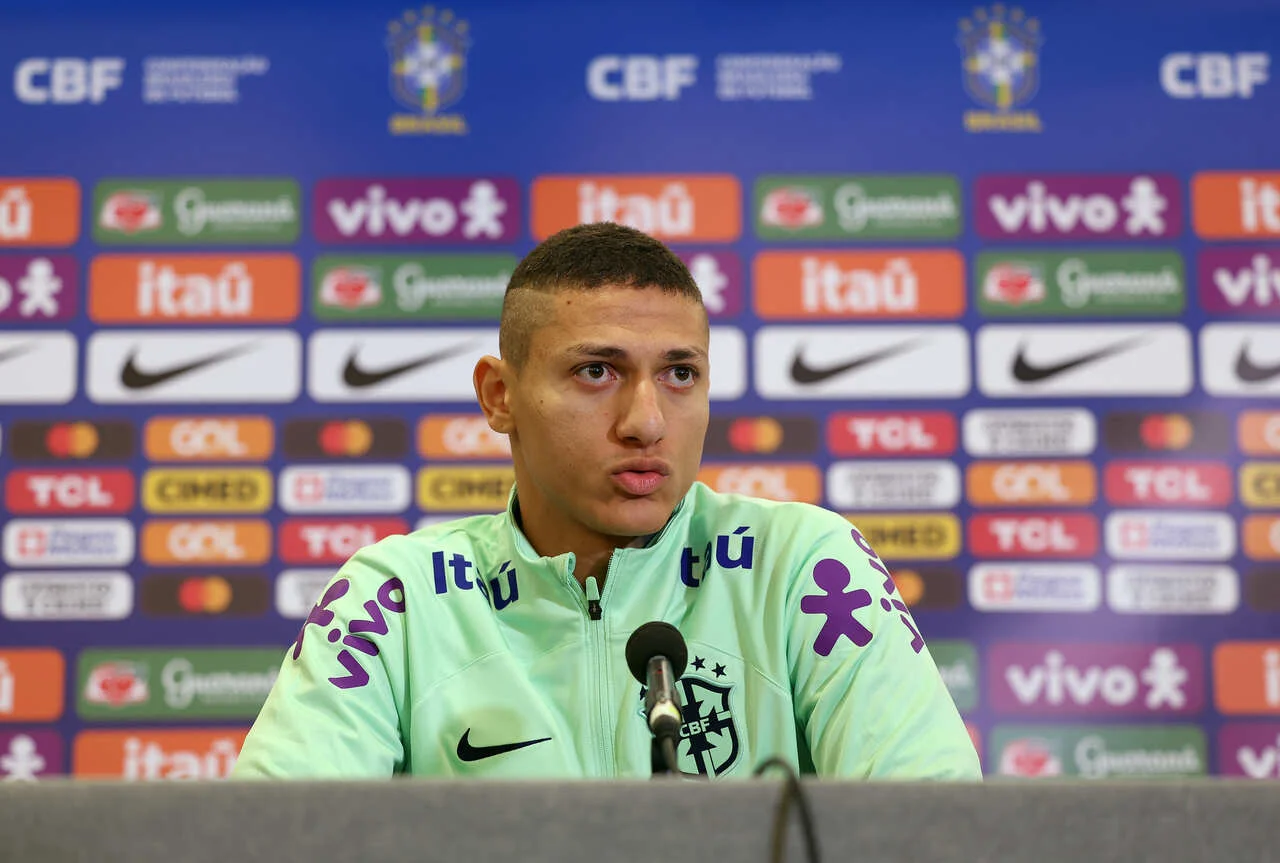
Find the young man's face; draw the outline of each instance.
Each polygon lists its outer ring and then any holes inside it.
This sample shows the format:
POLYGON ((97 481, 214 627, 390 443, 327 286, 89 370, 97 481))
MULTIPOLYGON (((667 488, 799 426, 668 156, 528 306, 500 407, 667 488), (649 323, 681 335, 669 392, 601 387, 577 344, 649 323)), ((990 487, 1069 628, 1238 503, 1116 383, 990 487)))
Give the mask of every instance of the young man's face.
POLYGON ((531 334, 528 358, 509 383, 510 435, 522 513, 541 512, 540 521, 566 542, 585 535, 622 541, 659 531, 696 478, 709 415, 708 378, 708 327, 705 309, 696 301, 654 288, 604 288, 553 294, 546 298, 552 310, 548 319, 531 334))

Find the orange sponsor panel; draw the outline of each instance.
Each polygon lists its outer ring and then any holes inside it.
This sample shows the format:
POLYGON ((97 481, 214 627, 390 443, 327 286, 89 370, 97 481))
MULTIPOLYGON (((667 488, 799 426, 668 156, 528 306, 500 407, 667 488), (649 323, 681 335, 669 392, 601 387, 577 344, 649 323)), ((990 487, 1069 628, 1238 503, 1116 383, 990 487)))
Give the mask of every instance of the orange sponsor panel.
POLYGON ((1216 707, 1220 713, 1231 715, 1280 715, 1280 641, 1237 641, 1219 643, 1213 650, 1216 707))
POLYGON ((230 775, 249 729, 193 729, 134 729, 85 731, 76 736, 73 747, 73 775, 84 778, 119 779, 136 781, 224 779, 230 775))
POLYGON ((666 242, 728 242, 738 240, 741 234, 741 187, 737 178, 730 175, 598 175, 594 176, 545 176, 534 179, 531 191, 531 229, 535 239, 541 240, 562 229, 580 224, 607 221, 631 226, 666 242))
POLYGON ((1085 461, 1043 461, 1039 462, 973 462, 968 468, 966 481, 968 498, 974 505, 1039 505, 1054 506, 1087 505, 1095 501, 1097 494, 1097 482, 1096 471, 1092 463, 1085 461))
POLYGON ((1262 515, 1250 515, 1244 519, 1242 527, 1243 542, 1245 554, 1250 558, 1256 560, 1280 560, 1280 516, 1262 515))
POLYGON ((821 475, 817 467, 811 464, 736 464, 704 465, 698 475, 697 479, 719 492, 740 494, 780 501, 797 501, 817 504, 821 497, 821 475))
POLYGON ((1196 173, 1191 182, 1194 230, 1200 237, 1208 239, 1251 239, 1280 236, 1280 220, 1276 219, 1275 203, 1280 197, 1280 172, 1214 172, 1196 173))
POLYGON ((65 662, 62 653, 53 649, 35 648, 0 649, 0 722, 50 722, 60 719, 64 710, 65 662))
POLYGON ((1244 453, 1250 455, 1280 455, 1280 411, 1245 411, 1239 416, 1238 432, 1239 446, 1244 453))
POLYGON ((78 239, 80 226, 80 187, 75 180, 67 178, 0 178, 0 246, 69 246, 78 239))
POLYGON ((448 460, 483 459, 487 458, 510 459, 510 447, 508 437, 492 430, 483 416, 478 414, 443 414, 427 416, 420 421, 418 427, 418 450, 421 457, 448 460))
POLYGON ((112 254, 95 257, 90 266, 88 306, 90 316, 95 322, 115 324, 163 322, 290 322, 298 317, 301 299, 301 270, 296 256, 273 254, 216 255, 210 254, 174 255, 138 255, 112 254))
POLYGON ((828 251, 768 251, 755 256, 753 270, 755 311, 765 319, 957 318, 963 314, 966 302, 964 261, 960 253, 954 250, 828 251))
POLYGON ((260 461, 270 457, 274 448, 274 429, 270 419, 263 416, 197 416, 191 417, 162 416, 151 418, 146 424, 144 432, 144 445, 147 457, 154 461, 260 461))
POLYGON ((153 566, 197 566, 211 564, 238 566, 260 565, 270 558, 272 546, 272 532, 268 522, 257 520, 152 520, 143 525, 141 544, 142 557, 147 564, 153 566))

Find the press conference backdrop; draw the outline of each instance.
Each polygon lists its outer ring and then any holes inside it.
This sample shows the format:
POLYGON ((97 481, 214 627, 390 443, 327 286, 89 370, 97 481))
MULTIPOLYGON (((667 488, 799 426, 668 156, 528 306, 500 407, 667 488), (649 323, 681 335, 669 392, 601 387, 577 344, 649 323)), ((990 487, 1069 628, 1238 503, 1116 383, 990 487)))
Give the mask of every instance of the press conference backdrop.
MULTIPOLYGON (((1272 81, 1280 6, 1244 0, 1108 3, 697 4, 473 3, 411 7, 379 3, 223 3, 184 10, 146 2, 25 4, 5 11, 0 41, 0 372, 3 565, 0 587, 0 777, 23 780, 61 774, 167 779, 225 776, 288 646, 334 569, 359 546, 444 518, 501 509, 512 477, 507 446, 478 419, 469 382, 474 359, 496 349, 496 319, 506 278, 536 241, 579 221, 619 220, 666 240, 691 267, 712 318, 713 412, 702 479, 720 489, 819 503, 851 518, 891 567, 992 774, 1027 776, 1280 775, 1280 81, 1272 81)), ((684 751, 729 745, 690 716, 684 751)), ((671 578, 727 578, 727 556, 671 578)))

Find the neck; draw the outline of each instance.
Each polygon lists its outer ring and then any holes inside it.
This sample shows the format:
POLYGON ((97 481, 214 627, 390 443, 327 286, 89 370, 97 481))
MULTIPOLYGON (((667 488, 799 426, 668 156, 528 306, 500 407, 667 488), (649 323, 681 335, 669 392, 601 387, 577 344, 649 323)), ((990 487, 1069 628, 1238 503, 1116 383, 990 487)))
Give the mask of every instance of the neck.
POLYGON ((642 545, 648 537, 607 536, 590 532, 577 526, 566 529, 545 520, 544 508, 534 507, 529 509, 521 508, 518 495, 514 507, 517 523, 537 554, 544 557, 553 557, 572 552, 575 557, 574 577, 579 583, 585 585, 586 578, 594 576, 602 588, 604 583, 609 562, 614 551, 618 548, 642 545))

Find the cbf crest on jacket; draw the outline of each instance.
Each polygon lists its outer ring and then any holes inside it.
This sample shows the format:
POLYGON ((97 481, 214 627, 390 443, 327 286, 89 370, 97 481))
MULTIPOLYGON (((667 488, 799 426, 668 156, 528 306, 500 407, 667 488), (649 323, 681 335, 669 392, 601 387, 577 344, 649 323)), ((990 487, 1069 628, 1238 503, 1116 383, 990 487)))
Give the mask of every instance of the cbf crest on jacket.
POLYGON ((922 638, 882 561, 849 520, 815 506, 720 494, 696 482, 663 528, 643 546, 615 550, 600 591, 593 577, 583 587, 574 577, 575 555, 538 556, 520 529, 515 492, 505 513, 464 518, 383 540, 356 553, 330 581, 283 658, 281 672, 245 742, 233 777, 377 777, 397 775, 505 777, 643 777, 650 774, 650 734, 642 714, 642 689, 627 669, 624 644, 639 625, 657 619, 676 625, 688 642, 689 664, 679 683, 684 718, 678 755, 683 770, 713 778, 747 777, 766 757, 781 756, 803 771, 832 777, 980 779, 974 747, 922 638))

